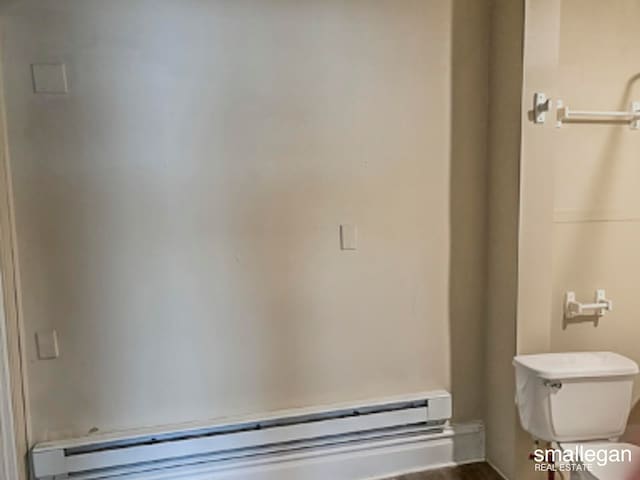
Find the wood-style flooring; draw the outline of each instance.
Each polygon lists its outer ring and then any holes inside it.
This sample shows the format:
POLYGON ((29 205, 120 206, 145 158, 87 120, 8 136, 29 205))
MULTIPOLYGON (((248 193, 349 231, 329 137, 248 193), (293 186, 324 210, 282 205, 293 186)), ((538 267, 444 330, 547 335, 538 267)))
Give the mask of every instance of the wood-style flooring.
POLYGON ((497 473, 486 463, 475 463, 473 464, 419 473, 404 475, 390 479, 388 480, 503 480, 501 476, 497 473))

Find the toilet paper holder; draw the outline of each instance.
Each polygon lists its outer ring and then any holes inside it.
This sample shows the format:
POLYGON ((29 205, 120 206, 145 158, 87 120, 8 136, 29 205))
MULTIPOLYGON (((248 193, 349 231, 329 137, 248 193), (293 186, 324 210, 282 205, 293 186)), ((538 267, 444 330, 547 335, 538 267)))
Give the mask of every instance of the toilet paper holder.
POLYGON ((580 316, 595 316, 600 317, 613 310, 613 306, 612 301, 606 298, 606 294, 604 289, 597 289, 595 293, 595 299, 594 303, 582 303, 577 301, 576 298, 575 292, 571 291, 565 293, 565 318, 572 318, 580 316))

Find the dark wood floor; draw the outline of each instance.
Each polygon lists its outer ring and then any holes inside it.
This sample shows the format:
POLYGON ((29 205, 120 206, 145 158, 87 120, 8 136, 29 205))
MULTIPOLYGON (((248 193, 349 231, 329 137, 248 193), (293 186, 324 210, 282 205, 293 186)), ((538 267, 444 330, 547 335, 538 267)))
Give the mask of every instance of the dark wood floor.
POLYGON ((462 466, 405 475, 388 480, 502 480, 502 477, 497 473, 486 463, 477 463, 462 466))

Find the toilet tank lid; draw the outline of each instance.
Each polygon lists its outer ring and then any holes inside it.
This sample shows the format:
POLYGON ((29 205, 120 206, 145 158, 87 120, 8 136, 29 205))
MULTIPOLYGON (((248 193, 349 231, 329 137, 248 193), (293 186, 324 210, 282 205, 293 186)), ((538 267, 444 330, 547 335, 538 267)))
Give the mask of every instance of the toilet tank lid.
POLYGON ((639 367, 633 360, 618 354, 610 352, 573 352, 569 353, 552 353, 515 356, 514 365, 524 367, 539 377, 547 379, 564 379, 586 377, 600 377, 634 375, 639 373, 639 367))

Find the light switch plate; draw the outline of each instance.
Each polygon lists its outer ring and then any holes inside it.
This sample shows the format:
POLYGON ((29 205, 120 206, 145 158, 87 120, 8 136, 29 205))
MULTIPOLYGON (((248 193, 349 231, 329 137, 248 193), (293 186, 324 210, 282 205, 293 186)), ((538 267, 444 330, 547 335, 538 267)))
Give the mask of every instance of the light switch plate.
POLYGON ((33 64, 32 69, 34 92, 44 94, 64 94, 68 93, 67 77, 65 64, 33 64))
POLYGON ((59 351, 58 346, 57 333, 54 329, 50 331, 42 331, 36 333, 36 339, 39 359, 43 360, 50 359, 54 359, 59 357, 59 351))
POLYGON ((341 250, 357 250, 357 228, 355 225, 347 224, 343 224, 340 226, 341 246, 341 250))

